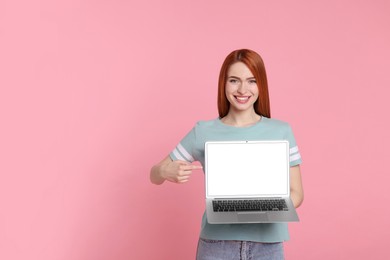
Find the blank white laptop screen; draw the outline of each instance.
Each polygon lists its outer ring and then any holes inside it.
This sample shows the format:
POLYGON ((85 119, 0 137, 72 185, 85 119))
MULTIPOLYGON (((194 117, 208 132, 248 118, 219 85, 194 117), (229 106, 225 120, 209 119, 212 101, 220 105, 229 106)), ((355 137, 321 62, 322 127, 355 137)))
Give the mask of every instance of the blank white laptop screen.
POLYGON ((207 186, 206 188, 208 197, 267 196, 288 195, 289 190, 288 179, 289 169, 288 142, 252 143, 244 143, 213 143, 208 145, 207 150, 207 186))

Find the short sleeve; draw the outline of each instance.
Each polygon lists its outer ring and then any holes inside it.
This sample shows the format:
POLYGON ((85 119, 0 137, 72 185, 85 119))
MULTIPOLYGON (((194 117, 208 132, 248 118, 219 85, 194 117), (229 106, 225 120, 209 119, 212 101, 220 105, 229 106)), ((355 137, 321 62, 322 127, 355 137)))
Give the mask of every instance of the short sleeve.
POLYGON ((171 159, 173 160, 177 160, 186 161, 191 163, 195 161, 192 151, 194 150, 195 140, 196 142, 195 135, 195 126, 180 142, 170 154, 171 159))
POLYGON ((302 163, 302 161, 298 146, 297 145, 293 132, 290 126, 288 126, 287 130, 286 137, 289 142, 290 150, 290 167, 298 165, 302 163))

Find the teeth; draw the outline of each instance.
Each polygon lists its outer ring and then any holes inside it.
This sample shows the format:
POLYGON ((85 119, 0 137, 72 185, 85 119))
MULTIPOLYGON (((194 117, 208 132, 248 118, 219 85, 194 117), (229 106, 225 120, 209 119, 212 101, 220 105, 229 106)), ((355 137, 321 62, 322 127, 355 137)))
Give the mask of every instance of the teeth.
POLYGON ((249 99, 249 97, 235 97, 240 101, 245 101, 249 99))

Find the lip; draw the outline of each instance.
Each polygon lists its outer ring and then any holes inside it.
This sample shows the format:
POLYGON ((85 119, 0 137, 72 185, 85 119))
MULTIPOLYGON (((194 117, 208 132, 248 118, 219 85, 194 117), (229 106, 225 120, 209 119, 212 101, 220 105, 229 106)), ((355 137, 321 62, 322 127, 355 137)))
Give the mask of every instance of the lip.
POLYGON ((234 96, 236 101, 241 104, 244 104, 248 102, 250 98, 250 96, 234 96))

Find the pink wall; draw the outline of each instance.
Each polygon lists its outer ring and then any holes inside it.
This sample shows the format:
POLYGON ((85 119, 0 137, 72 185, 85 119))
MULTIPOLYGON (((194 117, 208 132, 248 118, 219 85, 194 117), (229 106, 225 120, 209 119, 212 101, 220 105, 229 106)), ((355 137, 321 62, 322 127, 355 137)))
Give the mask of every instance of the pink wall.
POLYGON ((80 0, 42 1, 2 0, 0 4, 0 208, 0 259, 10 260, 193 259, 204 205, 202 173, 197 172, 188 184, 155 186, 149 183, 149 168, 168 153, 197 120, 216 118, 216 83, 220 66, 225 56, 232 50, 245 47, 256 50, 263 56, 268 71, 273 117, 290 122, 294 129, 304 162, 302 168, 306 199, 299 211, 302 222, 290 225, 291 240, 285 244, 287 259, 389 259, 388 238, 390 234, 389 181, 389 134, 390 2, 385 0, 343 1, 221 1, 132 1, 108 0, 92 1, 80 0))

